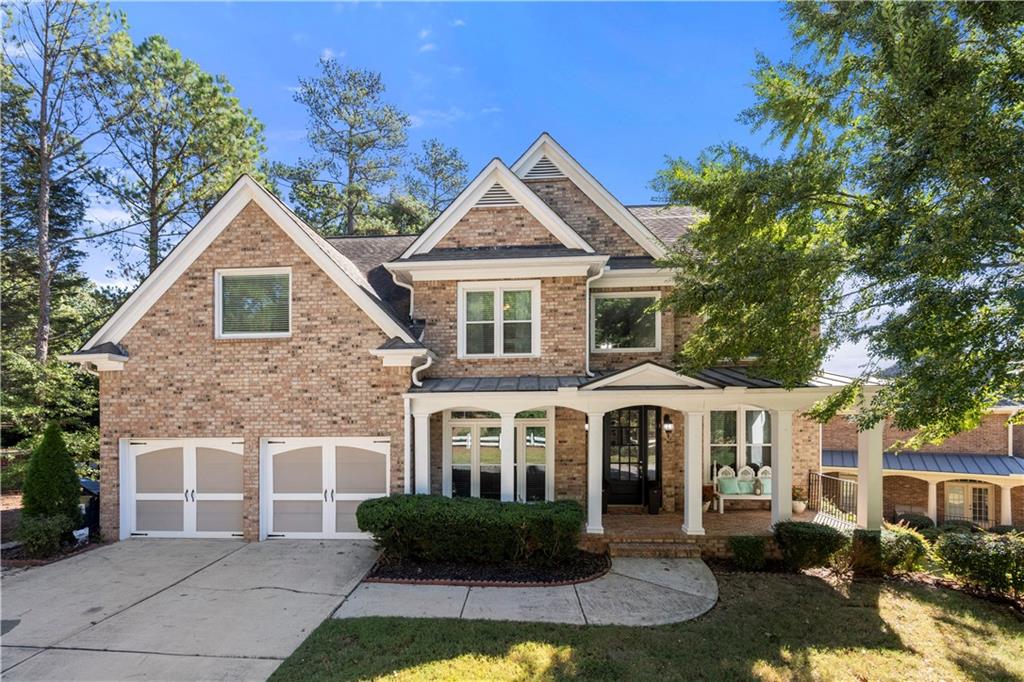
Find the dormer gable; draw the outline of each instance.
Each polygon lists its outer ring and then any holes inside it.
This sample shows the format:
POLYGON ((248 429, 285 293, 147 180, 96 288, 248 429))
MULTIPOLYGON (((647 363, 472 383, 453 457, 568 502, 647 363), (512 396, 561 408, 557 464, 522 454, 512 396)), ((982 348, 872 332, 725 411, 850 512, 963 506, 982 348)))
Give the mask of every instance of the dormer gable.
POLYGON ((566 248, 593 254, 594 248, 547 205, 499 159, 494 158, 442 213, 403 253, 400 260, 428 253, 443 242, 447 236, 462 225, 469 229, 478 229, 474 223, 486 222, 493 216, 484 212, 498 212, 505 211, 516 214, 511 219, 521 221, 519 235, 529 234, 528 243, 560 245, 566 248), (480 220, 474 220, 479 214, 480 220))
POLYGON ((601 252, 616 256, 633 256, 646 255, 661 259, 667 252, 665 245, 634 215, 547 133, 543 133, 512 166, 511 170, 578 232, 601 252))

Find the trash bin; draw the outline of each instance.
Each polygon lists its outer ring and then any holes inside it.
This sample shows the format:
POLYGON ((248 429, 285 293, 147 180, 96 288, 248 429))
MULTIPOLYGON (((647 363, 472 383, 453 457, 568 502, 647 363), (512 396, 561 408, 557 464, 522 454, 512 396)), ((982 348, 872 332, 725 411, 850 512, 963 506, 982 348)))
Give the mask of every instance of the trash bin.
POLYGON ((89 527, 89 536, 98 536, 100 532, 99 496, 100 492, 99 482, 91 479, 83 479, 80 480, 81 487, 80 492, 80 506, 83 516, 84 526, 89 527))
POLYGON ((660 510, 662 498, 662 492, 659 485, 653 485, 648 488, 648 510, 649 514, 658 514, 660 510))

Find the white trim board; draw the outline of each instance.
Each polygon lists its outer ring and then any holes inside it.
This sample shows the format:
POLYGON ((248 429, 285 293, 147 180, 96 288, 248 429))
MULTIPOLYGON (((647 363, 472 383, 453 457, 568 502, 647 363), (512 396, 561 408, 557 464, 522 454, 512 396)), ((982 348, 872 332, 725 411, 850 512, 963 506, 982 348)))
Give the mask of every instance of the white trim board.
POLYGON ((416 254, 427 253, 440 242, 495 184, 502 186, 511 196, 543 225, 557 239, 567 248, 580 249, 588 253, 594 253, 593 247, 566 223, 499 159, 495 158, 481 172, 412 244, 403 253, 400 258, 405 259, 416 254))
POLYGON ((89 348, 105 342, 119 342, 156 302, 213 242, 231 222, 251 201, 261 208, 353 301, 386 334, 410 342, 415 341, 406 329, 383 311, 371 295, 361 286, 347 269, 343 257, 321 237, 289 211, 264 188, 248 175, 243 175, 142 283, 128 299, 83 347, 89 348))
POLYGON ((631 368, 603 378, 580 387, 579 391, 586 391, 603 388, 640 386, 679 387, 715 389, 719 387, 694 378, 679 374, 672 370, 651 362, 646 362, 631 368))
POLYGON ((534 277, 588 276, 600 270, 608 260, 608 256, 597 255, 544 258, 451 260, 435 261, 406 260, 384 263, 384 267, 394 275, 401 275, 404 281, 472 280, 479 279, 509 279, 534 277))
POLYGON ((544 155, 623 230, 652 256, 659 259, 666 255, 667 249, 653 233, 563 148, 545 131, 511 167, 512 172, 521 177, 525 176, 544 155))

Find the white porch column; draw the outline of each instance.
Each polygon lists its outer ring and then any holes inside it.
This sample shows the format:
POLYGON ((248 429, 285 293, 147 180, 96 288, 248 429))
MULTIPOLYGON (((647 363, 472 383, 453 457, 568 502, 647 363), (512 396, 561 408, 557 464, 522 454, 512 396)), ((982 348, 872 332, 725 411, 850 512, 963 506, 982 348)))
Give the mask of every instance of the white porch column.
POLYGON ((703 451, 703 422, 704 414, 700 412, 687 412, 685 416, 684 433, 684 514, 682 529, 687 535, 704 535, 702 499, 703 471, 702 455, 703 451))
POLYGON ((870 429, 858 432, 858 489, 857 522, 859 527, 869 530, 881 530, 883 507, 882 481, 883 459, 883 435, 884 421, 881 420, 870 429))
POLYGON ((1008 526, 1012 525, 1012 508, 1011 487, 1007 485, 1000 486, 1001 496, 1001 503, 1000 524, 1003 525, 1008 526))
POLYGON ((410 403, 410 398, 406 397, 404 401, 403 444, 403 494, 409 495, 412 491, 412 421, 410 403))
POLYGON ((927 514, 934 524, 938 525, 937 510, 937 482, 933 480, 929 480, 928 483, 927 514))
POLYGON ((501 412, 501 430, 499 443, 500 451, 500 473, 501 501, 513 501, 514 495, 514 465, 515 461, 514 444, 514 428, 515 412, 501 412))
MULTIPOLYGON (((790 520, 792 516, 792 492, 793 482, 792 435, 793 411, 771 410, 772 442, 772 481, 771 520, 772 524, 790 520)), ((738 427, 743 428, 745 424, 738 427)))
POLYGON ((429 431, 430 417, 429 413, 414 413, 415 468, 415 493, 420 494, 430 494, 430 444, 429 431))
POLYGON ((602 514, 603 492, 603 428, 604 412, 593 412, 587 414, 589 428, 587 432, 587 524, 586 529, 587 533, 603 534, 602 514))

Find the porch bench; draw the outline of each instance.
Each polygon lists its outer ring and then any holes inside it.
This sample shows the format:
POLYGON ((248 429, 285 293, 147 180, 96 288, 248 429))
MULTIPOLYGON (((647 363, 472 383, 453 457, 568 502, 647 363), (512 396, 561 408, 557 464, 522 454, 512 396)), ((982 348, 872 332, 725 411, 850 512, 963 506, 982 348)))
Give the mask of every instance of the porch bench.
POLYGON ((749 466, 742 467, 737 474, 730 466, 724 466, 719 471, 715 481, 715 498, 719 513, 724 514, 725 501, 732 500, 771 501, 772 472, 770 467, 766 466, 761 467, 756 476, 749 466), (755 494, 755 480, 761 483, 761 494, 755 494))

